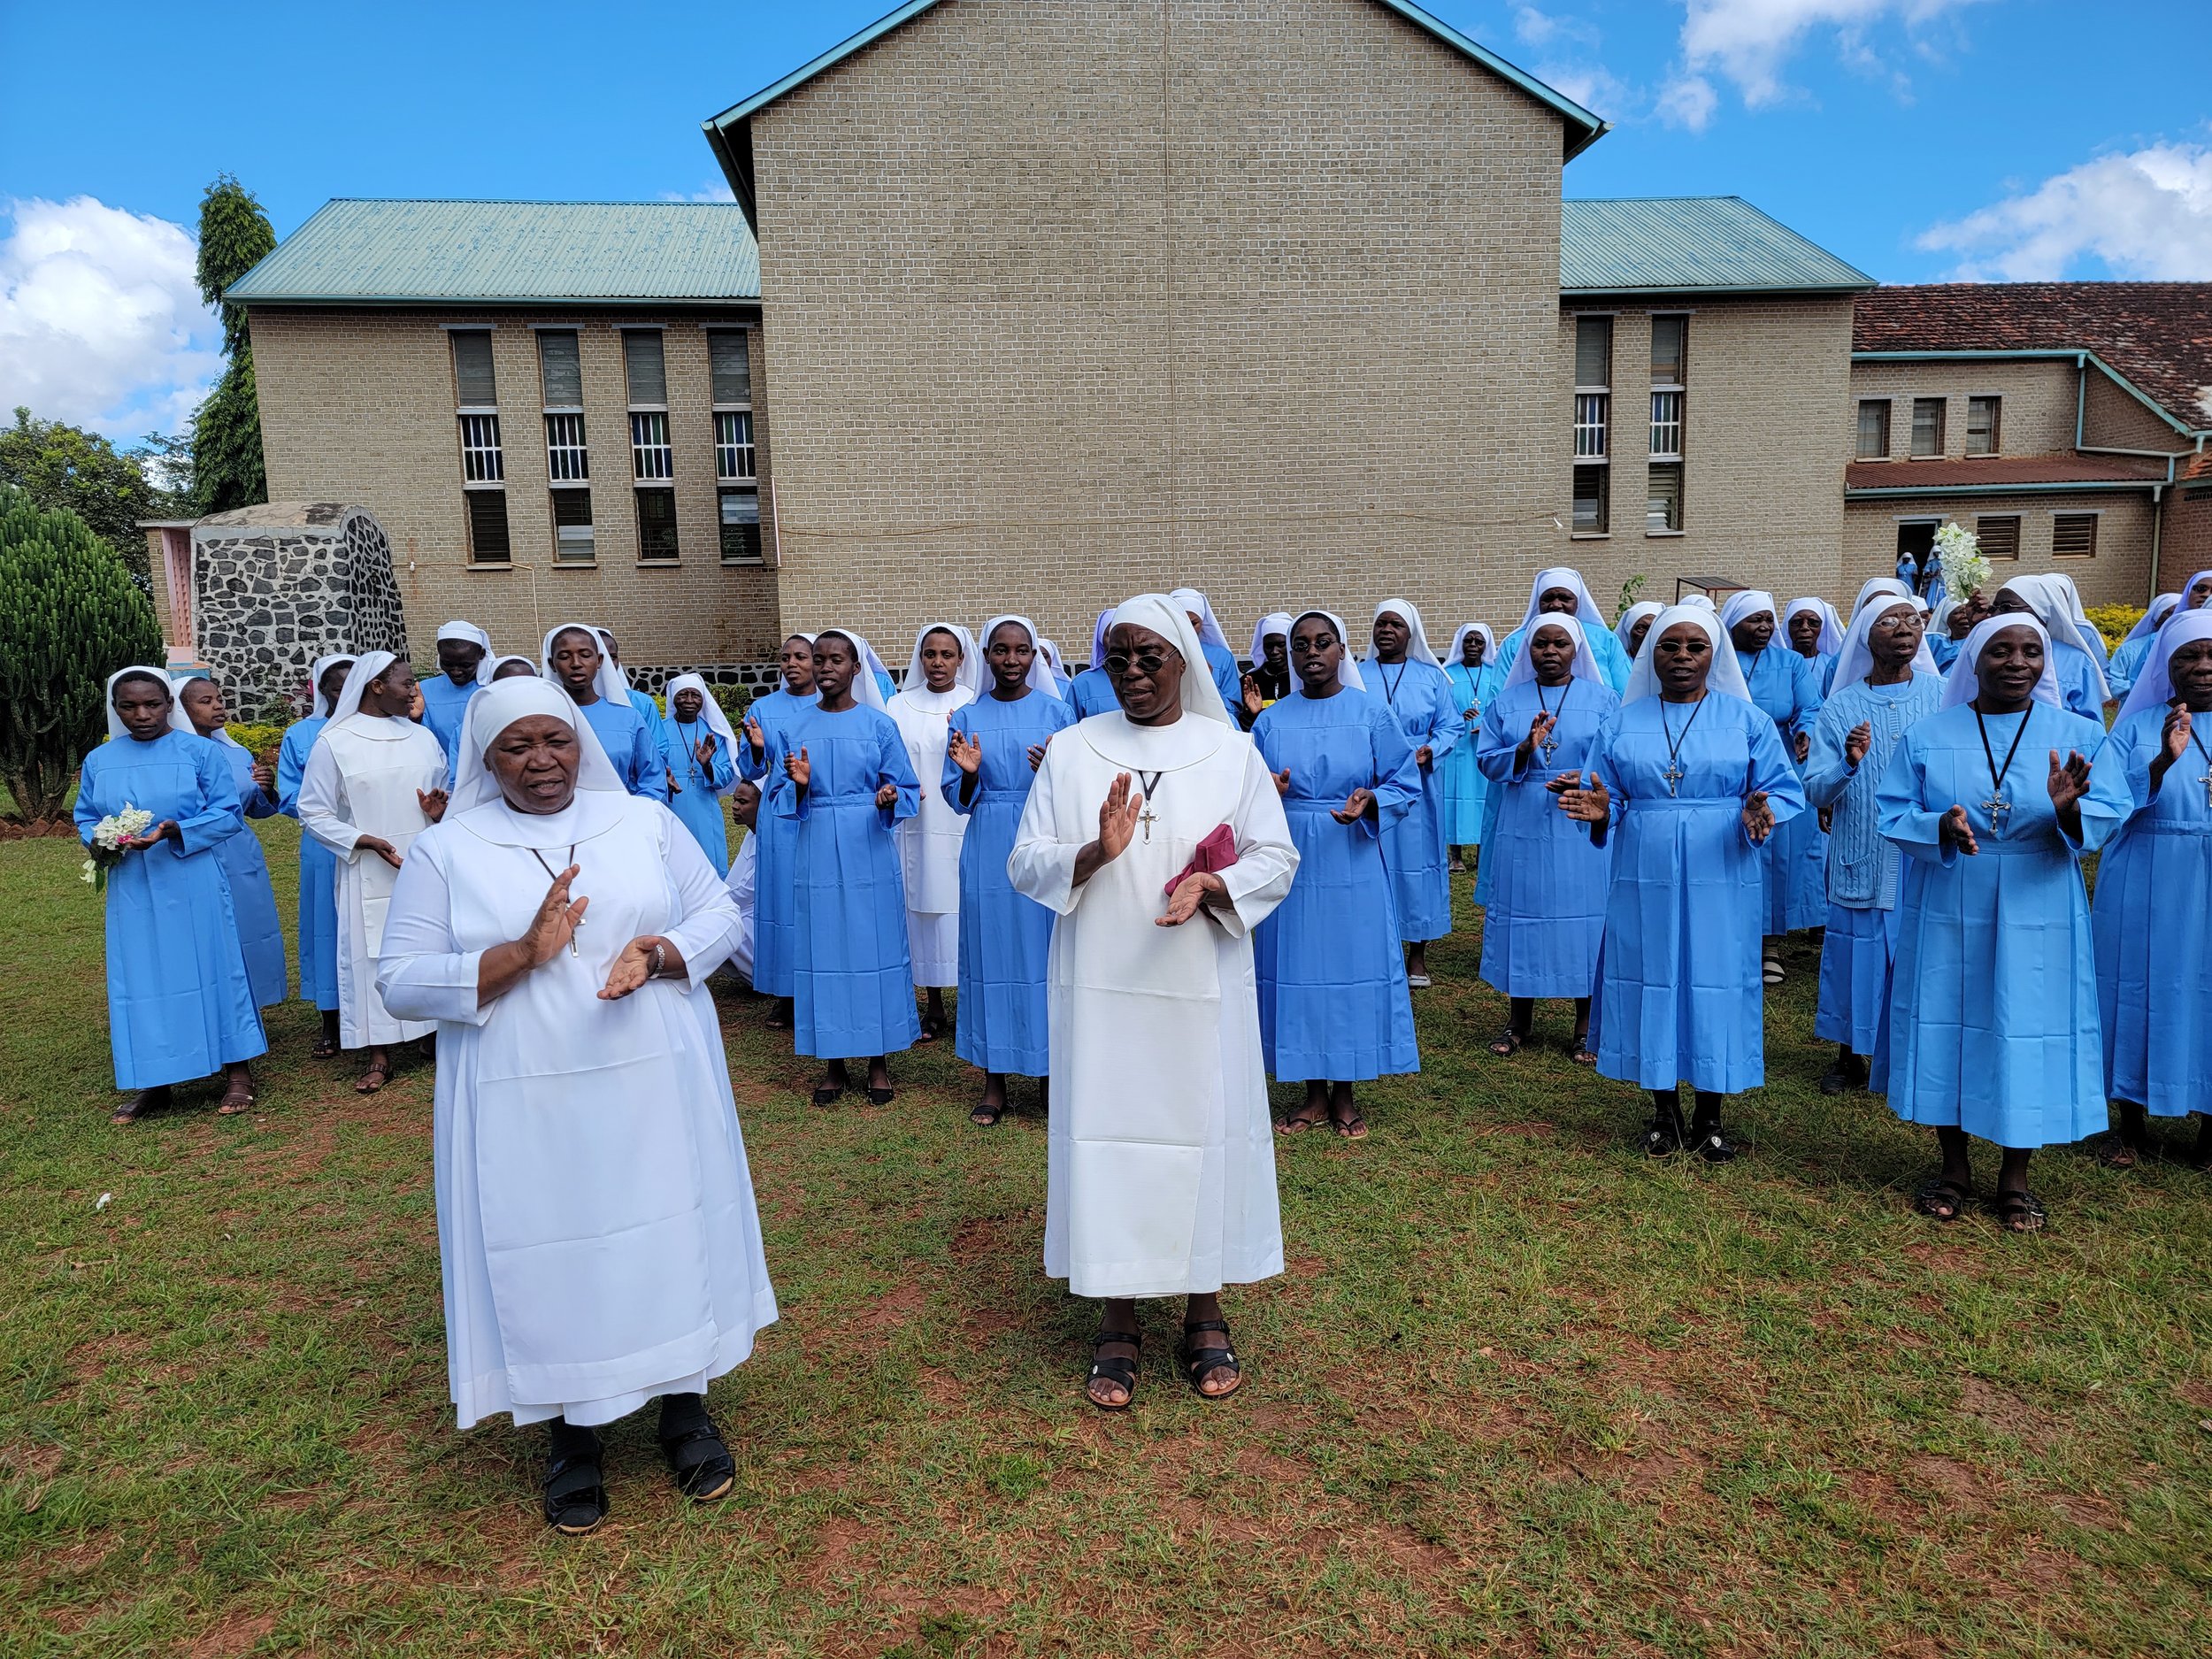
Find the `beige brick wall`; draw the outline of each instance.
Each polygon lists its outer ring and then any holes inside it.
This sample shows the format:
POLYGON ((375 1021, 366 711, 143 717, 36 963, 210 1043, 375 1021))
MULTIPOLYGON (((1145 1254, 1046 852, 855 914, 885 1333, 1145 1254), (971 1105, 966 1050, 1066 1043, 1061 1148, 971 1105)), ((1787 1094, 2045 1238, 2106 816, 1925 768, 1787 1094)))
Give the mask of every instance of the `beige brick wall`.
POLYGON ((2090 446, 2154 450, 2163 453, 2179 453, 2192 446, 2139 399, 2093 366, 2087 373, 2083 422, 2084 442, 2090 446))
MULTIPOLYGON (((1702 296, 1686 303, 1573 301, 1561 315, 1559 373, 1571 386, 1578 316, 1595 312, 1614 317, 1611 528, 1605 537, 1576 536, 1564 559, 1581 567, 1594 594, 1612 610, 1628 577, 1644 574, 1646 597, 1671 599, 1678 574, 1713 575, 1772 590, 1784 601, 1809 593, 1843 603, 1856 588, 1842 572, 1842 468, 1833 456, 1832 433, 1847 416, 1851 320, 1849 296, 1732 300, 1702 296), (1688 313, 1685 410, 1683 530, 1678 535, 1647 530, 1651 317, 1688 313)), ((1549 442, 1560 454, 1571 451, 1571 403, 1563 396, 1549 442)))
MULTIPOLYGON (((300 309, 257 311, 251 319, 269 486, 274 500, 336 500, 367 505, 389 534, 415 650, 426 662, 437 626, 454 615, 485 625, 501 650, 534 651, 543 629, 573 618, 611 627, 634 664, 751 662, 772 656, 778 629, 774 571, 720 563, 707 348, 702 311, 348 311, 300 309), (513 558, 512 568, 472 568, 468 557, 448 325, 491 325, 513 558), (534 323, 579 328, 597 556, 595 566, 556 565, 534 323), (656 323, 664 326, 680 561, 673 566, 639 564, 619 326, 656 323)), ((768 496, 763 365, 757 312, 733 311, 711 315, 715 326, 754 328, 756 434, 768 496)))
POLYGON ((1181 580, 1208 587, 1235 634, 1265 608, 1321 602, 1358 616, 1402 588, 1438 616, 1517 610, 1533 570, 1563 552, 1570 444, 1556 340, 1562 125, 1553 113, 1368 0, 952 0, 773 105, 754 121, 769 375, 778 419, 782 595, 787 624, 858 626, 890 656, 922 620, 1025 605, 1073 649, 1103 603, 1181 580))
POLYGON ((1993 562, 1993 579, 2000 583, 2015 574, 2059 570, 2071 578, 2088 605, 2113 603, 2144 604, 2148 593, 2153 516, 2149 493, 2083 491, 1982 496, 1966 500, 1937 496, 1852 503, 1845 511, 1846 567, 1856 581, 1895 572, 1898 521, 1913 518, 1955 520, 1973 530, 1978 517, 2016 514, 2022 518, 2019 560, 1993 562), (2053 515, 2083 511, 2101 513, 2096 556, 2055 559, 2052 556, 2053 515))
POLYGON ((1890 460, 1909 459, 1913 398, 1939 396, 1947 400, 1943 456, 1964 459, 1969 397, 1992 395, 2001 396, 2000 454, 2023 456, 2069 452, 2074 449, 2078 377, 2070 359, 2012 361, 1857 362, 1850 365, 1851 412, 1841 435, 1844 458, 1856 461, 1856 404, 1864 398, 1892 399, 1890 460))

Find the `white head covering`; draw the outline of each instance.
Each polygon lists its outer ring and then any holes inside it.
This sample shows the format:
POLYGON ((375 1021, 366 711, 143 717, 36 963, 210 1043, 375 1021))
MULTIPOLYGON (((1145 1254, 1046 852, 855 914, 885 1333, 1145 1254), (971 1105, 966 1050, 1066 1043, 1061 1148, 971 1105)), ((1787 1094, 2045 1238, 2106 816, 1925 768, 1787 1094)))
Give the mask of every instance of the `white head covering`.
POLYGON ((2101 633, 2088 618, 2077 586, 2071 577, 2062 572, 2050 572, 2042 573, 2041 579, 2046 587, 2062 603, 2073 623, 2081 645, 2102 667, 2108 660, 2109 651, 2101 633))
POLYGON ((2109 687, 2103 676, 2101 656, 2086 642, 2070 610, 2065 589, 2048 576, 2032 574, 2014 577, 2001 585, 2000 592, 2009 590, 2028 602, 2048 639, 2069 644, 2090 657, 2097 701, 2100 705, 2109 698, 2109 687))
POLYGON ((1636 654, 1631 649, 1631 640, 1636 622, 1647 618, 1655 618, 1667 608, 1657 602, 1638 602, 1624 611, 1614 630, 1617 641, 1625 655, 1632 657, 1636 654))
POLYGON ((1947 630, 1948 619, 1962 601, 1950 595, 1947 589, 1932 608, 1929 620, 1928 633, 1932 637, 1940 630, 1947 630))
POLYGON ((1499 649, 1496 635, 1488 624, 1479 622, 1468 622, 1461 625, 1455 632, 1443 664, 1447 668, 1460 664, 1465 639, 1470 633, 1480 634, 1485 642, 1484 664, 1494 667, 1497 663, 1499 649))
MULTIPOLYGON (((690 672, 672 677, 663 687, 667 704, 666 719, 671 727, 681 725, 674 705, 678 692, 687 690, 696 691, 703 700, 701 718, 718 738, 723 754, 736 756, 738 741, 726 715, 702 676, 690 672)), ((730 784, 716 793, 725 795, 733 789, 738 780, 733 766, 730 784)))
MULTIPOLYGON (((336 653, 313 658, 311 672, 311 718, 328 718, 333 704, 324 696, 321 687, 322 680, 329 668, 338 663, 350 664, 354 659, 351 653, 336 653)), ((484 672, 480 664, 480 677, 484 672)))
POLYGON ((1195 588, 1178 588, 1166 596, 1183 606, 1187 613, 1196 612, 1201 616, 1200 637, 1206 642, 1214 644, 1225 650, 1230 649, 1226 636, 1206 595, 1195 588))
MULTIPOLYGON (((1915 604, 1910 597, 1901 595, 1881 596, 1860 609, 1847 629, 1837 657, 1831 685, 1831 694, 1864 680, 1872 671, 1873 664, 1868 641, 1876 620, 1897 606, 1915 604)), ((1924 634, 1911 667, 1913 672, 1938 675, 1942 672, 1933 658, 1924 634)))
POLYGON ((1197 632, 1192 627, 1181 599, 1172 595, 1146 594, 1134 596, 1115 608, 1114 623, 1144 627, 1174 645, 1187 666, 1181 682, 1182 707, 1186 712, 1220 722, 1237 731, 1241 727, 1232 718, 1207 668, 1197 632))
POLYGON ((545 679, 513 677, 488 687, 471 699, 463 725, 446 819, 448 823, 470 810, 503 800, 498 785, 485 759, 486 750, 511 724, 530 716, 545 715, 562 720, 575 732, 582 751, 576 789, 626 795, 627 791, 595 732, 564 687, 545 679))
POLYGON ((439 642, 453 640, 460 640, 476 645, 488 655, 491 650, 491 642, 488 632, 476 625, 463 619, 455 619, 446 623, 439 629, 435 637, 439 642))
MULTIPOLYGON (((1110 606, 1099 612, 1094 627, 1093 649, 1089 666, 1093 669, 1102 669, 1105 652, 1105 639, 1114 617, 1114 608, 1110 606)), ((984 638, 987 644, 987 628, 984 638)))
POLYGON ((917 634, 909 666, 899 684, 902 691, 926 691, 926 680, 922 664, 922 644, 931 633, 945 632, 959 645, 961 657, 955 677, 955 689, 964 687, 972 694, 981 691, 981 662, 975 638, 964 626, 948 623, 933 623, 923 627, 917 634))
POLYGON ((1941 706, 1950 708, 1969 703, 1978 694, 1978 663, 1981 651, 1995 635, 2008 626, 2028 626, 2044 641, 2046 658, 2043 672, 2032 694, 2034 699, 2061 709, 2065 705, 2057 680, 2048 633, 2038 618, 2014 613, 1989 617, 1975 627, 1962 644, 1947 678, 1941 706))
POLYGON ((1832 605, 1824 599, 1814 596, 1797 598, 1789 603, 1781 618, 1781 628, 1786 635, 1795 615, 1810 611, 1821 618, 1822 629, 1816 645, 1816 651, 1832 656, 1840 650, 1845 633, 1845 626, 1832 605))
POLYGON ((1534 681, 1537 677, 1531 648, 1538 630, 1555 626, 1567 634, 1574 649, 1570 677, 1585 679, 1602 686, 1606 684, 1578 618, 1562 612, 1543 615, 1530 626, 1505 682, 1506 688, 1534 681))
MULTIPOLYGON (((621 667, 615 655, 611 631, 603 626, 594 626, 589 630, 595 638, 604 658, 604 669, 620 687, 620 694, 611 699, 618 703, 626 702, 631 687, 626 670, 621 667)), ((603 689, 602 696, 610 695, 603 689)))
POLYGON ((1048 638, 1039 636, 1037 640, 1037 649, 1045 658, 1056 680, 1068 679, 1059 649, 1055 641, 1048 638))
MULTIPOLYGON (((1420 661, 1440 669, 1441 665, 1428 641, 1424 625, 1417 609, 1402 598, 1390 598, 1376 606, 1373 618, 1378 620, 1386 613, 1396 614, 1407 624, 1411 635, 1406 655, 1407 661, 1420 661)), ((1376 661, 1371 634, 1371 641, 1363 661, 1376 661)))
POLYGON ((1908 585, 1893 576, 1881 576, 1870 579, 1863 585, 1854 602, 1851 615, 1854 619, 1875 594, 1891 594, 1900 597, 1911 597, 1911 590, 1908 585))
POLYGON ((818 649, 821 639, 833 633, 850 643, 859 657, 859 665, 852 684, 852 693, 856 702, 880 712, 886 710, 886 701, 873 670, 882 661, 864 637, 849 630, 839 628, 825 628, 814 637, 818 649))
POLYGON ((172 700, 171 729, 174 729, 177 709, 175 687, 165 670, 141 665, 130 665, 117 671, 106 680, 104 702, 108 738, 114 741, 127 741, 131 735, 113 707, 117 683, 127 675, 150 679, 168 691, 172 700))
MULTIPOLYGON (((1309 616, 1320 617, 1330 623, 1343 648, 1339 678, 1341 686, 1364 693, 1368 687, 1350 641, 1342 618, 1332 611, 1316 609, 1302 611, 1292 618, 1284 630, 1286 638, 1299 621, 1309 616)), ((1302 690, 1302 682, 1298 681, 1294 667, 1289 670, 1296 689, 1302 690)))
MULTIPOLYGON (((1060 687, 1039 647, 1040 637, 1033 623, 1024 615, 1003 613, 987 620, 979 636, 983 649, 987 651, 989 640, 1002 624, 1013 623, 1029 634, 1034 654, 1025 681, 1033 691, 1041 692, 1057 700, 1062 699, 1060 687)), ((1110 611, 1102 615, 1111 617, 1110 611)))
POLYGON ((170 728, 188 735, 206 736, 208 740, 236 748, 242 748, 225 728, 219 728, 211 734, 202 734, 191 720, 183 702, 183 689, 193 680, 203 680, 212 685, 218 683, 206 674, 173 674, 171 678, 172 701, 168 719, 170 728))
POLYGON ((1278 611, 1263 616, 1255 627, 1248 659, 1256 666, 1264 661, 1264 641, 1269 634, 1283 634, 1287 646, 1287 636, 1296 619, 1292 613, 1278 611))
POLYGON ((2147 656, 2144 665, 2116 718, 2123 719, 2143 710, 2158 708, 2173 701, 2176 695, 2171 684, 2170 660, 2174 650, 2186 642, 2212 639, 2212 611, 2201 608, 2193 611, 2177 611, 2160 632, 2147 656))
POLYGON ((2141 618, 2134 625, 2124 641, 2124 644, 2131 642, 2157 631, 2178 606, 2182 596, 2180 593, 2164 593, 2155 596, 2141 618))
POLYGON ((1543 593, 1554 588, 1565 588, 1576 594, 1578 601, 1577 617, 1589 626, 1609 626, 1603 611, 1596 603, 1580 572, 1572 567, 1551 567, 1539 572, 1533 582, 1521 626, 1524 631, 1540 612, 1540 603, 1543 593))
POLYGON ((1742 621, 1763 612, 1774 618, 1779 634, 1781 621, 1780 613, 1771 594, 1763 590, 1743 589, 1731 594, 1721 607, 1719 613, 1724 626, 1731 631, 1742 621))
POLYGON ((1677 603, 1717 616, 1718 609, 1708 593, 1694 592, 1681 598, 1677 603))
POLYGON ((331 713, 330 726, 334 727, 359 712, 362 697, 368 687, 398 659, 395 654, 388 651, 368 651, 357 656, 331 713))
POLYGON ((1705 632, 1713 647, 1713 659, 1706 687, 1750 702, 1748 686, 1724 626, 1710 606, 1699 606, 1685 602, 1663 610, 1647 635, 1646 649, 1638 654, 1623 701, 1624 705, 1660 694, 1655 667, 1655 641, 1670 628, 1685 623, 1705 632))
POLYGON ((477 682, 480 687, 491 684, 501 668, 510 663, 522 664, 534 677, 540 674, 540 664, 526 655, 516 653, 488 655, 478 665, 477 682))
POLYGON ((539 668, 542 678, 558 686, 561 682, 550 659, 553 644, 561 634, 575 630, 591 638, 603 657, 594 684, 598 697, 618 706, 627 706, 628 681, 607 651, 603 630, 579 623, 561 623, 547 632, 541 643, 539 668))

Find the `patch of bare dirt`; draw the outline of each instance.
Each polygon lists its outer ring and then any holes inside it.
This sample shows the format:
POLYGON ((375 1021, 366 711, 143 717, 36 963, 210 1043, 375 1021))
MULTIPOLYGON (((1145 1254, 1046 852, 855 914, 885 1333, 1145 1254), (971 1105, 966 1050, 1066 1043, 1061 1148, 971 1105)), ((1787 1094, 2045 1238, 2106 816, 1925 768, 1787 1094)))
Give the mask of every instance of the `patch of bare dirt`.
POLYGON ((2001 1435, 2037 1449, 2046 1448, 2056 1436, 2057 1425, 2051 1414, 2003 1386, 1970 1376, 1962 1383, 1958 1409, 2001 1435))
POLYGON ((249 1615, 242 1610, 224 1616, 200 1635, 186 1651, 189 1659, 228 1659, 247 1654, 273 1629, 277 1617, 272 1613, 249 1615))

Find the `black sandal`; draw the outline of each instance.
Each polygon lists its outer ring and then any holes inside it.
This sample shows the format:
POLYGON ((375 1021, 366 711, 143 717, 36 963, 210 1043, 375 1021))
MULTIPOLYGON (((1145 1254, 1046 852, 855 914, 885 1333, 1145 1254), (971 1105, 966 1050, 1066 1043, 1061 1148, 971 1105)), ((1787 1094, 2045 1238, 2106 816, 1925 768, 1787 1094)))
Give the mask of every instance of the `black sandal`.
POLYGON ((702 1403, 695 1410, 679 1415, 673 1432, 664 1409, 658 1440, 678 1489, 693 1502, 708 1502, 723 1499, 734 1488, 735 1462, 702 1403))
POLYGON ((1094 1339, 1094 1356, 1085 1388, 1085 1397, 1097 1409, 1108 1411, 1125 1410, 1133 1403, 1142 1340, 1141 1329, 1125 1332, 1102 1328, 1094 1339), (1090 1390, 1089 1384, 1102 1379, 1124 1389, 1125 1397, 1118 1403, 1101 1400, 1090 1390), (1109 1343, 1124 1344, 1139 1351, 1128 1356, 1102 1356, 1096 1351, 1109 1343))
POLYGON ((1338 1118, 1332 1114, 1330 1122, 1339 1138, 1361 1141, 1368 1137, 1370 1128, 1363 1116, 1356 1110, 1348 1118, 1338 1118))
POLYGON ((1492 1055, 1501 1057, 1509 1057, 1517 1053, 1524 1045, 1525 1039, 1509 1025, 1489 1046, 1489 1050, 1492 1055))
POLYGON ((2047 1212, 2039 1197, 2031 1191, 1999 1191, 1993 1196, 1990 1207, 1993 1215, 2006 1231, 2016 1233, 2032 1233, 2042 1232, 2047 1224, 2047 1212))
POLYGON ((595 1430, 575 1428, 562 1423, 555 1425, 552 1454, 543 1490, 543 1511, 548 1524, 565 1536, 582 1536, 594 1531, 604 1520, 609 1509, 601 1465, 602 1446, 595 1430))
POLYGON ((1574 1033, 1570 1056, 1571 1063, 1580 1066, 1594 1067, 1598 1064, 1598 1055, 1588 1047, 1586 1029, 1574 1033))
POLYGON ((1950 1223, 1959 1218, 1970 1198, 1970 1191, 1967 1186, 1939 1174, 1924 1181, 1915 1194, 1915 1208, 1917 1213, 1941 1223, 1950 1223))
POLYGON ((1299 1133, 1323 1126, 1331 1121, 1325 1102, 1319 1117, 1313 1117, 1307 1115, 1312 1109, 1310 1105, 1276 1123, 1275 1130, 1278 1134, 1287 1135, 1299 1133))
POLYGON ((1679 1110, 1676 1110, 1663 1118, 1656 1115, 1640 1137, 1640 1146, 1647 1156, 1656 1158, 1674 1156, 1683 1149, 1686 1135, 1686 1127, 1679 1110))
POLYGON ((835 1104, 843 1095, 846 1090, 841 1087, 824 1086, 816 1087, 812 1092, 812 1103, 818 1107, 826 1107, 835 1104))
POLYGON ((111 1115, 111 1123, 118 1125, 127 1125, 141 1121, 169 1104, 169 1092, 165 1087, 140 1091, 130 1102, 117 1106, 111 1115))
POLYGON ((981 1127, 995 1126, 1002 1119, 1007 1109, 1002 1101, 998 1106, 980 1102, 972 1109, 969 1116, 972 1123, 981 1127))
POLYGON ((918 1045, 935 1043, 941 1040, 944 1033, 944 1022, 933 1017, 924 1017, 919 1023, 919 1031, 916 1041, 918 1045))
POLYGON ((870 1087, 865 1091, 868 1099, 872 1104, 879 1107, 890 1105, 895 1098, 895 1091, 892 1088, 870 1087))
POLYGON ((1219 1319, 1185 1325, 1178 1357, 1193 1392, 1210 1403, 1224 1400, 1234 1394, 1242 1385, 1240 1364, 1229 1340, 1228 1325, 1219 1319), (1206 1378, 1224 1369, 1233 1375, 1230 1387, 1217 1394, 1206 1394, 1201 1386, 1206 1378), (1223 1338, 1222 1347, 1198 1348, 1190 1339, 1196 1335, 1217 1332, 1223 1338))
POLYGON ((340 1045, 336 1040, 319 1035, 311 1049, 311 1057, 316 1059, 331 1059, 338 1057, 342 1051, 340 1045))

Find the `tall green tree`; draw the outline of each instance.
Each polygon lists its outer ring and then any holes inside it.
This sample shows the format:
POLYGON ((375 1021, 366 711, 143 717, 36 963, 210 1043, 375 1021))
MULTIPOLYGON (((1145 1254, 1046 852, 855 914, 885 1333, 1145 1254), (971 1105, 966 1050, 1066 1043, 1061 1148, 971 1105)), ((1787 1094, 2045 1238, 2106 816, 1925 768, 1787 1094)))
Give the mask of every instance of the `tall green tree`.
POLYGON ((17 406, 12 426, 0 426, 0 485, 19 487, 41 510, 73 511, 114 549, 138 580, 148 578, 148 555, 140 520, 182 516, 187 503, 167 486, 165 456, 175 441, 151 436, 137 449, 118 450, 107 437, 65 423, 35 419, 27 407, 17 406))
POLYGON ((192 449, 192 498, 199 514, 225 511, 265 502, 268 497, 249 326, 244 307, 223 302, 224 291, 275 248, 276 239, 262 205, 233 175, 222 174, 206 188, 200 213, 196 280, 206 303, 219 308, 227 364, 225 372, 196 415, 192 449))

